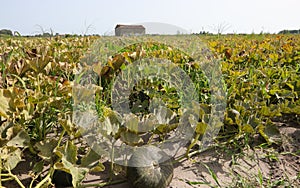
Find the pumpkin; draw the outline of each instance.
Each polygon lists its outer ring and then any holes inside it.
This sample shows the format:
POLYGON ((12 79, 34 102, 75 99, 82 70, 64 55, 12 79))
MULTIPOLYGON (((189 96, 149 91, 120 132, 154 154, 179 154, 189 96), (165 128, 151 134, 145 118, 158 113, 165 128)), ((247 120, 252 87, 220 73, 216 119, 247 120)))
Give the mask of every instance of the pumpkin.
POLYGON ((72 175, 68 173, 61 170, 55 170, 53 175, 52 182, 55 186, 56 187, 72 187, 72 175))
POLYGON ((139 148, 130 158, 128 163, 127 174, 128 180, 130 181, 134 188, 166 188, 170 183, 172 179, 173 175, 173 165, 170 157, 164 152, 160 149, 156 147, 152 146, 148 146, 144 148, 139 148))

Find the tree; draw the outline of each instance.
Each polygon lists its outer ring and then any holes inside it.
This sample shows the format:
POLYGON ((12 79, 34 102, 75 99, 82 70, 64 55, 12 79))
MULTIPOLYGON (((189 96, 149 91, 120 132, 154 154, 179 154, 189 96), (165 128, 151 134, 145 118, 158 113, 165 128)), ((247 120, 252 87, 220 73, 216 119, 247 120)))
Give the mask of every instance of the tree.
POLYGON ((2 29, 1 31, 0 29, 0 35, 6 35, 13 36, 13 32, 10 30, 6 29, 2 29))
POLYGON ((224 32, 231 28, 231 25, 225 22, 221 22, 223 23, 220 23, 217 25, 212 26, 211 28, 219 35, 223 34, 224 32))
POLYGON ((300 34, 300 30, 283 30, 278 33, 280 34, 300 34))

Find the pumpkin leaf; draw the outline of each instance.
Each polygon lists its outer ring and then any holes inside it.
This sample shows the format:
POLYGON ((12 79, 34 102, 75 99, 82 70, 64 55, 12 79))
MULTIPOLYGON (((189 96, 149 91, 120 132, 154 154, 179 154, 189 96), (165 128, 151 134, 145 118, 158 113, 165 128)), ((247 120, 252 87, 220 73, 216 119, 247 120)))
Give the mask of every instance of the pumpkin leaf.
POLYGON ((8 114, 10 106, 9 108, 9 105, 10 97, 5 94, 7 94, 7 90, 1 89, 0 90, 0 116, 7 118, 9 118, 9 114, 8 114))
POLYGON ((176 113, 172 111, 172 110, 168 108, 163 106, 159 106, 159 108, 154 110, 154 114, 155 114, 159 124, 167 124, 171 121, 176 117, 176 113))
POLYGON ((17 132, 17 134, 7 142, 7 146, 20 147, 28 147, 28 146, 30 142, 30 138, 27 132, 24 130, 19 126, 15 126, 8 129, 13 129, 12 132, 17 132))
POLYGON ((44 165, 44 161, 42 160, 34 164, 33 169, 32 168, 33 172, 37 173, 41 173, 43 170, 44 165))
POLYGON ((159 134, 164 134, 168 133, 177 128, 179 124, 177 123, 173 123, 175 124, 159 124, 154 131, 154 133, 159 134))
POLYGON ((56 146, 57 148, 58 141, 55 139, 51 139, 47 140, 41 141, 35 144, 35 146, 40 152, 39 151, 38 156, 42 158, 42 159, 46 161, 50 161, 53 158, 54 154, 53 156, 53 152, 55 148, 56 146))
POLYGON ((22 151, 19 148, 11 146, 6 146, 1 148, 0 149, 0 156, 2 160, 1 160, 3 164, 1 165, 3 166, 5 170, 13 170, 22 159, 21 158, 22 151))
POLYGON ((197 125, 195 131, 197 134, 203 135, 205 133, 207 126, 207 124, 203 122, 201 122, 197 123, 197 125))
POLYGON ((138 128, 139 133, 141 133, 153 130, 157 124, 157 120, 154 114, 151 113, 149 114, 148 115, 143 117, 141 121, 138 122, 138 128))
POLYGON ((107 132, 105 133, 108 135, 112 134, 113 135, 114 135, 118 132, 120 123, 120 118, 117 113, 112 110, 109 108, 105 107, 103 110, 104 119, 102 123, 101 122, 102 126, 101 129, 102 129, 107 132))
POLYGON ((74 126, 69 118, 66 119, 60 118, 59 121, 60 124, 68 134, 68 135, 72 135, 75 133, 74 129, 75 131, 75 126, 74 126))
POLYGON ((254 134, 255 132, 254 128, 249 124, 246 124, 242 126, 242 131, 246 133, 254 134))
POLYGON ((55 149, 55 153, 61 158, 61 162, 58 162, 54 164, 54 168, 58 170, 61 170, 71 174, 72 176, 72 184, 74 187, 78 187, 79 185, 85 177, 85 175, 89 170, 90 169, 83 167, 78 167, 80 166, 76 165, 77 159, 77 147, 70 141, 68 141, 65 146, 60 147, 55 149))
POLYGON ((99 163, 99 161, 101 157, 92 149, 90 149, 88 153, 84 156, 82 157, 81 161, 81 165, 79 166, 84 167, 85 167, 89 168, 94 166, 98 161, 99 163))
POLYGON ((124 131, 120 133, 120 137, 121 141, 122 141, 128 145, 133 146, 139 145, 143 143, 143 139, 138 135, 134 133, 128 131, 124 131))
POLYGON ((131 131, 135 133, 138 133, 139 131, 139 124, 138 126, 139 121, 138 117, 136 115, 132 114, 128 115, 125 119, 125 126, 131 131))
POLYGON ((96 172, 94 173, 99 172, 103 172, 105 170, 105 166, 101 163, 99 162, 98 164, 90 169, 90 172, 96 172))
POLYGON ((257 129, 261 136, 270 144, 274 143, 277 144, 281 144, 282 142, 280 132, 277 126, 272 123, 269 122, 265 125, 261 125, 263 124, 258 125, 257 129))
POLYGON ((294 85, 293 85, 290 83, 286 82, 285 84, 292 90, 294 90, 294 85))
POLYGON ((271 112, 270 108, 269 108, 266 106, 262 106, 260 113, 264 116, 268 117, 271 116, 272 112, 271 112))
POLYGON ((59 157, 63 158, 73 164, 75 164, 77 160, 77 147, 70 141, 68 141, 65 146, 60 147, 55 149, 54 151, 59 157))
POLYGON ((72 175, 72 183, 73 187, 78 187, 79 185, 85 177, 86 173, 89 171, 88 168, 82 168, 78 167, 74 164, 73 164, 66 159, 66 157, 63 157, 61 162, 56 163, 54 164, 54 168, 57 170, 61 170, 66 172, 72 175))
POLYGON ((105 132, 106 130, 106 134, 109 135, 111 134, 114 135, 118 132, 119 128, 119 123, 114 123, 114 120, 110 119, 112 118, 106 117, 103 123, 102 122, 102 127, 101 127, 105 132))

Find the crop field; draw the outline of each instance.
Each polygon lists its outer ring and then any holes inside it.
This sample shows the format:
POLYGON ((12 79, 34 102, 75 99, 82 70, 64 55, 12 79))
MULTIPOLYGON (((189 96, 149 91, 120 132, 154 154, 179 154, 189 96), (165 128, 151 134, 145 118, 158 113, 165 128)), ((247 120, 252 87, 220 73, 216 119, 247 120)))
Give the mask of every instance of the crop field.
POLYGON ((0 37, 0 187, 132 187, 135 182, 127 171, 126 165, 130 156, 119 153, 125 144, 129 148, 125 153, 133 152, 136 148, 147 145, 161 146, 172 153, 171 163, 174 167, 173 179, 160 187, 300 187, 300 35, 262 35, 187 35, 165 36, 115 37, 84 36, 80 37, 0 37), (183 143, 178 152, 167 146, 170 141, 182 141, 176 138, 177 134, 183 137, 183 143), (130 114, 125 117, 121 115, 123 102, 129 106, 130 114), (125 156, 123 161, 118 160, 125 156))

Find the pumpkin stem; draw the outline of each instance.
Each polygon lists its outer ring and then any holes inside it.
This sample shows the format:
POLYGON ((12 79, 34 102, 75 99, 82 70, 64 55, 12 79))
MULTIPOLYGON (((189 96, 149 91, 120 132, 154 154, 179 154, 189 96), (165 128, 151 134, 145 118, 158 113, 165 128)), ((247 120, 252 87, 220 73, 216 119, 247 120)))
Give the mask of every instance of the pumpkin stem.
POLYGON ((187 149, 186 156, 189 160, 190 156, 189 154, 191 149, 193 149, 191 148, 195 146, 200 136, 200 134, 196 134, 195 138, 193 140, 190 145, 189 145, 187 149))

